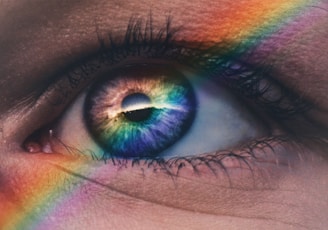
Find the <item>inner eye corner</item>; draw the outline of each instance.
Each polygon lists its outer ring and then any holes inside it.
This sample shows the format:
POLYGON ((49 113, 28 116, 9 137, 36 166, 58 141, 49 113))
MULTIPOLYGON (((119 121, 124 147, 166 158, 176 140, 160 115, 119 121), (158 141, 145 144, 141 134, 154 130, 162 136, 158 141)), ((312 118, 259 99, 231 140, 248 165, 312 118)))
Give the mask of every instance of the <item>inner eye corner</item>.
POLYGON ((50 143, 53 133, 52 128, 51 130, 50 125, 46 125, 41 128, 38 129, 33 132, 27 137, 26 137, 21 146, 23 150, 27 152, 28 153, 50 153, 52 152, 50 143))

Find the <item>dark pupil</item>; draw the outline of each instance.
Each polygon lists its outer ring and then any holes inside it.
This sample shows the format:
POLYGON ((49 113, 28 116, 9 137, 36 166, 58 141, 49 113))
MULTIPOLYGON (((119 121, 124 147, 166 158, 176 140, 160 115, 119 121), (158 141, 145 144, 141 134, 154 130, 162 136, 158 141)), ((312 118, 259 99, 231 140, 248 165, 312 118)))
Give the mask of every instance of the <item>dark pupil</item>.
POLYGON ((138 122, 147 120, 151 115, 152 111, 151 102, 150 98, 146 95, 141 93, 134 93, 125 97, 122 102, 122 108, 129 111, 125 112, 124 111, 124 116, 129 120, 134 122, 138 122), (147 104, 150 106, 144 107, 141 105, 144 105, 147 104), (140 105, 139 109, 135 107, 139 105, 140 105))

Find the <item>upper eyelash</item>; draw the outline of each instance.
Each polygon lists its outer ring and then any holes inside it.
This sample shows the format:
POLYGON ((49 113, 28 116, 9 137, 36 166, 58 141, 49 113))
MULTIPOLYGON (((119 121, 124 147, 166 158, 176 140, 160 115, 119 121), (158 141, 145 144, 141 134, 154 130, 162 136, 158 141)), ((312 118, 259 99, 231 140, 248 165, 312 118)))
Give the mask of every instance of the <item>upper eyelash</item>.
MULTIPOLYGON (((252 66, 236 57, 243 56, 243 60, 248 59, 244 57, 249 53, 235 43, 235 48, 231 48, 227 51, 227 44, 224 42, 213 44, 207 44, 207 42, 185 42, 175 39, 177 34, 181 32, 182 28, 173 28, 171 25, 172 17, 167 17, 165 26, 158 30, 153 29, 151 14, 148 19, 144 24, 142 18, 131 17, 125 35, 122 39, 115 38, 109 33, 107 39, 103 38, 97 33, 99 44, 99 48, 96 53, 75 63, 68 71, 64 71, 64 79, 66 79, 66 84, 53 84, 52 88, 55 90, 60 99, 67 100, 71 91, 74 91, 82 81, 92 81, 90 76, 104 65, 109 65, 118 63, 128 56, 141 56, 147 58, 154 58, 169 59, 191 67, 201 71, 203 75, 225 85, 236 93, 248 98, 258 104, 272 116, 281 119, 287 119, 295 115, 303 112, 311 108, 310 104, 274 79, 270 73, 272 69, 263 65, 252 66), (269 90, 273 88, 274 83, 274 89, 279 91, 280 95, 274 99, 267 97, 269 90), (265 80, 269 83, 263 88, 261 84, 265 80)), ((52 104, 58 105, 64 103, 59 100, 52 104)))
POLYGON ((46 91, 45 95, 53 89, 55 97, 49 97, 48 103, 55 105, 63 105, 68 104, 73 92, 78 88, 81 82, 88 81, 89 86, 96 79, 92 79, 91 75, 103 66, 110 66, 119 62, 129 56, 134 56, 148 58, 155 58, 168 59, 201 71, 200 75, 212 79, 217 82, 221 83, 243 97, 251 99, 253 103, 260 105, 260 109, 264 110, 277 119, 287 119, 301 113, 311 108, 310 104, 275 80, 270 73, 272 69, 263 65, 251 65, 241 60, 247 60, 247 56, 251 52, 241 48, 236 43, 234 48, 227 49, 227 44, 224 42, 213 44, 209 44, 206 42, 184 42, 180 40, 176 40, 176 36, 182 31, 182 28, 173 28, 171 24, 172 18, 168 17, 165 26, 157 30, 153 29, 151 14, 145 24, 141 18, 131 17, 124 37, 120 39, 114 37, 109 33, 106 39, 97 33, 99 44, 99 49, 92 55, 84 58, 62 71, 56 83, 51 84, 46 91), (278 89, 280 95, 274 100, 267 96, 270 88, 278 89), (261 84, 265 80, 269 83, 267 86, 260 88, 261 84))
POLYGON ((267 112, 274 117, 280 119, 288 119, 296 115, 304 113, 312 108, 312 104, 292 91, 292 90, 286 87, 272 76, 273 68, 260 66, 251 69, 245 65, 241 65, 241 70, 235 70, 231 72, 230 69, 222 69, 219 75, 220 81, 222 81, 231 88, 241 95, 253 100, 267 112))
POLYGON ((83 60, 77 64, 75 69, 66 73, 66 78, 69 83, 69 88, 77 88, 81 81, 87 79, 89 74, 103 65, 112 65, 118 63, 129 56, 134 56, 148 58, 157 58, 173 60, 186 65, 203 72, 205 76, 223 84, 230 88, 242 96, 251 99, 274 117, 281 119, 286 119, 309 110, 312 106, 309 102, 305 100, 272 77, 273 68, 260 64, 256 66, 246 63, 236 56, 243 56, 244 61, 248 51, 241 48, 236 43, 234 48, 227 50, 225 42, 209 45, 204 42, 184 42, 175 40, 176 35, 181 32, 182 28, 173 28, 171 25, 172 18, 168 16, 165 26, 157 31, 153 28, 151 14, 148 19, 144 24, 142 18, 131 17, 125 35, 122 39, 116 39, 109 33, 107 39, 101 37, 98 32, 99 49, 92 60, 83 60), (271 90, 279 91, 279 95, 275 95, 274 99, 270 94, 271 90), (267 85, 263 86, 263 81, 267 81, 267 85), (234 68, 239 65, 241 68, 234 68))

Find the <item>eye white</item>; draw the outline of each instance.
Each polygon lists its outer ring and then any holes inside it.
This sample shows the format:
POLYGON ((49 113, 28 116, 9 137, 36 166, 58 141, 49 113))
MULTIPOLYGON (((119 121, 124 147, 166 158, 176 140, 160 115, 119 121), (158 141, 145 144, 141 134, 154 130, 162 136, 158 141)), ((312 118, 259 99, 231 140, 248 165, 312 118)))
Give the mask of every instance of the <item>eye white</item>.
POLYGON ((198 102, 198 110, 193 124, 187 133, 174 145, 164 151, 161 155, 165 157, 184 156, 196 155, 203 153, 211 153, 220 150, 227 149, 265 135, 267 131, 264 124, 257 118, 255 114, 252 114, 248 107, 244 105, 230 92, 216 83, 209 80, 203 80, 189 72, 184 72, 185 75, 192 85, 198 102))

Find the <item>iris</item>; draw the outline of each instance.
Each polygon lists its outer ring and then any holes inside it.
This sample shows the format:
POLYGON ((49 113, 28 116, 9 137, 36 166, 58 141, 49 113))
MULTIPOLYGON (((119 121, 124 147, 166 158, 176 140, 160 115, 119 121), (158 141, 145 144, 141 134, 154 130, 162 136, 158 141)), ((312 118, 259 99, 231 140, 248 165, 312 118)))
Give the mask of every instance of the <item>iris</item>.
POLYGON ((152 157, 156 156, 179 140, 188 130, 191 126, 195 117, 197 105, 193 89, 189 82, 181 72, 161 66, 138 65, 126 67, 112 71, 90 90, 85 101, 84 111, 86 124, 95 141, 109 154, 116 157, 128 158, 139 157, 152 157))

